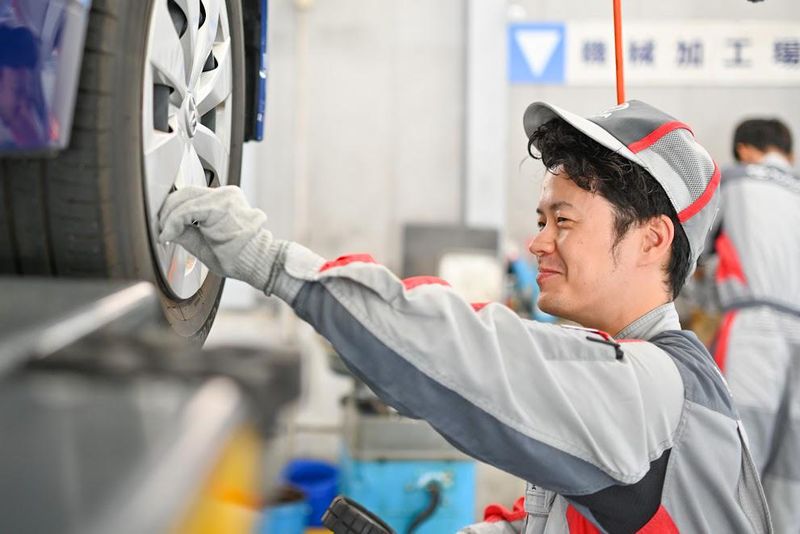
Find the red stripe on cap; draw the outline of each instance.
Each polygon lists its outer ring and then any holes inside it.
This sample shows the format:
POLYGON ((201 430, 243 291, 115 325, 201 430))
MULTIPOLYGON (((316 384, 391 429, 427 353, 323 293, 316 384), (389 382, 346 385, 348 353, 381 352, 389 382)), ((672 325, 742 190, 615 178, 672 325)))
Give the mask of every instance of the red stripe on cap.
POLYGON ((714 359, 720 370, 724 372, 725 368, 728 346, 733 325, 737 312, 734 310, 725 314, 722 324, 720 327, 715 344, 714 359))
POLYGON ((677 129, 685 129, 694 135, 690 127, 684 123, 677 121, 670 121, 660 126, 652 132, 643 138, 628 145, 628 147, 633 153, 637 153, 649 147, 655 143, 665 135, 677 129))
POLYGON ((719 259, 719 264, 716 273, 716 282, 722 282, 731 278, 735 279, 743 283, 746 283, 745 275, 735 246, 726 233, 722 232, 715 241, 715 246, 719 259))
POLYGON ((489 304, 489 302, 472 302, 471 305, 474 311, 478 312, 479 311, 489 304))
POLYGON ((323 272, 329 269, 346 265, 357 262, 364 263, 371 263, 373 264, 378 263, 368 254, 355 254, 349 255, 342 256, 334 260, 327 262, 320 267, 319 272, 323 272))
POLYGON ((715 161, 714 166, 714 172, 710 181, 703 193, 692 203, 678 214, 678 219, 682 224, 695 215, 705 207, 711 199, 719 184, 720 180, 720 171, 715 161))
POLYGON ((403 283, 406 289, 410 290, 419 286, 424 285, 436 285, 451 286, 448 282, 440 278, 431 276, 417 276, 404 279, 403 283))

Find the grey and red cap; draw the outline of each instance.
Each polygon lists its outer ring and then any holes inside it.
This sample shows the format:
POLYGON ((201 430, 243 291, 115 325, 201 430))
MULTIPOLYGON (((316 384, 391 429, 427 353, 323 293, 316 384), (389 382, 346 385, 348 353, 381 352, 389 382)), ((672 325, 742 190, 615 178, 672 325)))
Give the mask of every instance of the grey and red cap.
POLYGON ((708 152, 696 141, 690 127, 667 114, 641 101, 632 100, 585 118, 550 104, 537 101, 528 107, 524 115, 524 128, 528 138, 541 125, 556 117, 561 118, 595 141, 644 168, 662 186, 676 211, 690 245, 692 254, 692 267, 700 255, 718 210, 720 171, 708 152))

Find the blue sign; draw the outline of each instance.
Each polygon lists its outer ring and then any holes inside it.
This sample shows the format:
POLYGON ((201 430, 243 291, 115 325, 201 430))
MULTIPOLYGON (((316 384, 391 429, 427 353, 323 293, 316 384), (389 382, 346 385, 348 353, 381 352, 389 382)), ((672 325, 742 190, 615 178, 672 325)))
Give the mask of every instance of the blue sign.
POLYGON ((510 25, 508 34, 509 44, 509 80, 513 83, 564 84, 565 78, 565 24, 561 22, 551 23, 526 23, 510 25))

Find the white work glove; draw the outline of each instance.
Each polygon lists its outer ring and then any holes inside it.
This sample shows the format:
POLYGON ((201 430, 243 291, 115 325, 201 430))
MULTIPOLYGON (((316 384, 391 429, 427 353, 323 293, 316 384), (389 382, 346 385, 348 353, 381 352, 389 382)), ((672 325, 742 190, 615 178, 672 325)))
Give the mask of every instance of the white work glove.
POLYGON ((267 285, 274 260, 273 237, 263 226, 267 216, 260 210, 250 207, 240 188, 235 186, 226 186, 215 188, 187 186, 172 193, 168 196, 159 214, 161 232, 159 238, 160 243, 172 242, 180 245, 195 256, 213 272, 222 276, 241 280, 263 291, 267 285))

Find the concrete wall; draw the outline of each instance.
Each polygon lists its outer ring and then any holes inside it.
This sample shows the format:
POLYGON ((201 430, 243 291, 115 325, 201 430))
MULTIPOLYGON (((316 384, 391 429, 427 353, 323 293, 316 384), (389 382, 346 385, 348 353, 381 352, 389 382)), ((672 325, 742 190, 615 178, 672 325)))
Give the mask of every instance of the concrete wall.
POLYGON ((274 0, 271 5, 269 97, 267 115, 267 140, 259 146, 247 172, 260 174, 260 183, 254 195, 271 216, 277 234, 298 239, 327 257, 355 251, 368 252, 392 267, 400 266, 400 229, 403 222, 455 222, 459 216, 461 196, 464 83, 463 57, 464 9, 458 0, 406 0, 402 2, 349 0, 302 1, 274 0))
MULTIPOLYGON (((465 167, 466 21, 468 1, 453 0, 272 0, 270 7, 270 66, 266 142, 246 147, 245 182, 255 202, 267 209, 275 234, 300 240, 327 257, 353 252, 369 252, 395 270, 400 266, 400 230, 403 222, 458 222, 462 214, 465 167)), ((627 96, 651 102, 691 124, 700 140, 722 165, 728 161, 733 125, 745 115, 772 114, 783 116, 800 136, 800 107, 795 104, 800 88, 656 87, 628 87, 627 96)), ((537 195, 541 166, 527 160, 520 119, 526 106, 534 100, 548 100, 578 112, 593 112, 614 102, 614 87, 509 86, 507 128, 507 160, 505 180, 507 235, 520 246, 534 227, 532 205, 537 195)), ((800 20, 800 1, 772 0, 755 4, 740 0, 676 0, 672 2, 632 2, 623 2, 625 24, 635 24, 635 19, 767 19, 800 20)), ((575 0, 521 0, 507 3, 512 11, 531 20, 611 19, 611 2, 575 0)))

